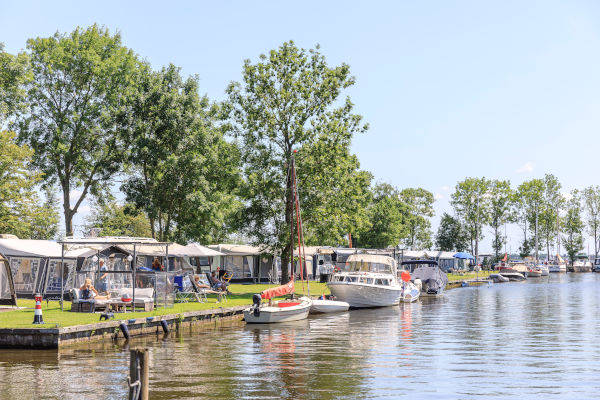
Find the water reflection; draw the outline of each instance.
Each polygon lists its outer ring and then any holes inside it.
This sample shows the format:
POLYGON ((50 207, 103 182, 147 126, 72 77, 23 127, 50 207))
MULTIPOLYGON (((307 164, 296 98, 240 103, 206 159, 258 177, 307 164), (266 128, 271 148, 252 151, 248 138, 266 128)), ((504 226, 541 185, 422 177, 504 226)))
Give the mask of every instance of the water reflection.
POLYGON ((600 274, 561 274, 525 282, 452 290, 439 299, 427 299, 414 303, 376 310, 356 310, 349 313, 320 316, 290 324, 245 326, 242 322, 186 330, 177 336, 136 339, 131 344, 106 342, 55 351, 0 351, 0 398, 12 399, 112 399, 125 397, 129 346, 144 346, 150 349, 151 399, 194 398, 248 399, 261 398, 283 399, 392 398, 534 398, 596 398, 600 331, 600 274))

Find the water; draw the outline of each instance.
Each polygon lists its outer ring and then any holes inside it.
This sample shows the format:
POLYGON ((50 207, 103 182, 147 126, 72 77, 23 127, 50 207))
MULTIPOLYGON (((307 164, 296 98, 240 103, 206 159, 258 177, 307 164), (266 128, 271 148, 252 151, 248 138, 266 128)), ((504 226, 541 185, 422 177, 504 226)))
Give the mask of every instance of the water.
MULTIPOLYGON (((490 287, 451 289, 443 297, 384 309, 351 311, 343 314, 318 317, 292 324, 254 327, 233 323, 217 328, 204 328, 164 340, 154 337, 135 341, 133 345, 144 345, 150 348, 151 399, 193 398, 246 399, 262 398, 317 399, 409 398, 413 399, 524 398, 597 398, 600 387, 600 314, 600 274, 554 274, 547 278, 535 278, 523 283, 496 284, 490 287)), ((126 379, 128 372, 128 347, 121 342, 80 346, 58 351, 0 351, 0 399, 126 399, 126 379)))

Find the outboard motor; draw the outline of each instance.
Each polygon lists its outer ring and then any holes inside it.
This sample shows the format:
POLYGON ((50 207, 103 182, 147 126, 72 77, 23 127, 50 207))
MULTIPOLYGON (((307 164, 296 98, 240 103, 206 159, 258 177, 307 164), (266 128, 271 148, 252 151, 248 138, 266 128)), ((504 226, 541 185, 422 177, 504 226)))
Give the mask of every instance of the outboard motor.
POLYGON ((260 315, 260 307, 259 309, 261 302, 261 295, 259 294, 254 294, 252 298, 253 300, 253 305, 252 307, 254 316, 259 317, 260 315))

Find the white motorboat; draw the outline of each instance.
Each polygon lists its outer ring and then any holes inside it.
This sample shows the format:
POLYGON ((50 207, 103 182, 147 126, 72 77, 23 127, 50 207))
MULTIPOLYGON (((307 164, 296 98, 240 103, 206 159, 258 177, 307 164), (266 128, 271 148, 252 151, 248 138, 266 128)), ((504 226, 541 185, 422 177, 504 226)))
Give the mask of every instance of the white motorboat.
POLYGON ((330 313, 343 312, 348 310, 350 306, 349 303, 341 301, 326 299, 322 299, 313 299, 310 309, 310 314, 330 313))
POLYGON ((307 297, 301 297, 297 299, 283 300, 261 304, 261 299, 260 295, 254 295, 253 299, 254 303, 251 307, 243 310, 245 323, 256 323, 261 324, 285 322, 296 321, 307 318, 313 301, 307 297))
POLYGON ((573 272, 592 272, 593 265, 592 264, 587 258, 581 258, 576 260, 575 260, 572 266, 573 270, 573 272))
POLYGON ((538 265, 538 266, 541 272, 541 276, 549 276, 549 268, 548 266, 544 264, 543 264, 538 265))
POLYGON ((509 278, 501 275, 502 274, 490 274, 489 277, 494 283, 502 283, 509 282, 509 278))
POLYGON ((540 277, 542 276, 542 272, 540 268, 536 266, 532 266, 528 268, 527 273, 527 277, 540 277))
POLYGON ((410 291, 413 287, 398 282, 396 261, 389 256, 366 254, 354 254, 349 256, 346 262, 346 270, 335 274, 327 285, 332 294, 339 300, 349 303, 351 308, 385 307, 399 304, 406 290, 410 291))
POLYGON ((509 281, 522 281, 526 280, 526 276, 522 273, 518 271, 511 268, 503 268, 498 271, 498 274, 501 276, 509 279, 509 281))

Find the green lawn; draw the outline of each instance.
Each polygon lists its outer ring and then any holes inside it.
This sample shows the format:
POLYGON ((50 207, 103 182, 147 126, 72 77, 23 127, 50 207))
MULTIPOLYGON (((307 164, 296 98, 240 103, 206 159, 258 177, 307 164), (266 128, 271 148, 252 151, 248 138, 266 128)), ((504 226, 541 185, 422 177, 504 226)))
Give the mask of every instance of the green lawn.
POLYGON ((474 273, 470 271, 463 274, 447 274, 450 282, 457 281, 468 280, 477 278, 477 275, 480 279, 482 278, 486 278, 491 274, 495 272, 493 271, 480 271, 478 275, 475 271, 474 273))
MULTIPOLYGON (((71 302, 64 302, 64 311, 60 312, 60 305, 59 301, 42 302, 42 306, 44 325, 33 325, 35 301, 28 299, 18 299, 18 306, 26 308, 0 312, 0 328, 63 327, 94 323, 99 322, 99 313, 80 313, 70 312, 71 302)), ((214 295, 210 295, 206 303, 191 302, 187 303, 175 303, 174 308, 158 308, 151 312, 121 313, 115 313, 115 319, 125 319, 172 314, 223 307, 231 307, 252 304, 252 294, 258 293, 267 288, 278 285, 253 285, 233 284, 229 287, 231 292, 226 302, 218 303, 214 295)), ((320 295, 329 293, 324 283, 310 282, 310 295, 320 295)), ((296 282, 296 293, 300 295, 304 294, 301 282, 296 282)))

